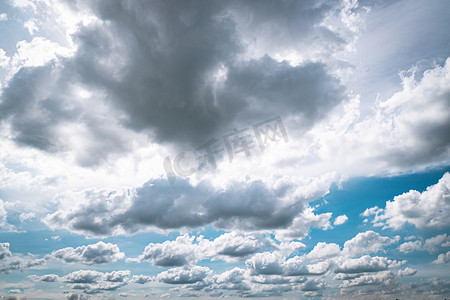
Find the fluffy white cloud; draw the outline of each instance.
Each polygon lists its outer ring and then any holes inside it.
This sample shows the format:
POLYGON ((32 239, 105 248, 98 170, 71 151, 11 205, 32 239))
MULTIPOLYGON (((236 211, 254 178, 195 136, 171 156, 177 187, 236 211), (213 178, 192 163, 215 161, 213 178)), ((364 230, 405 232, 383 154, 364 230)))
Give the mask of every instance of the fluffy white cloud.
POLYGON ((325 261, 321 261, 314 264, 307 264, 304 258, 299 256, 294 257, 289 259, 283 264, 283 270, 285 275, 292 276, 315 275, 322 275, 329 270, 330 264, 325 261))
POLYGON ((17 44, 17 49, 14 55, 11 59, 11 63, 14 69, 19 69, 23 67, 33 67, 42 66, 52 60, 56 60, 57 56, 66 56, 70 55, 71 51, 70 49, 63 47, 57 43, 48 40, 42 37, 34 37, 30 42, 24 41, 19 41, 17 44))
POLYGON ((307 278, 301 277, 290 277, 278 275, 262 275, 252 274, 249 269, 234 268, 233 269, 226 271, 221 274, 213 276, 213 282, 208 285, 207 289, 210 290, 215 291, 213 294, 217 296, 223 295, 224 291, 233 291, 237 296, 242 297, 257 296, 255 297, 272 296, 279 296, 286 292, 292 291, 298 289, 295 287, 305 282, 307 278))
POLYGON ((27 220, 35 218, 35 214, 32 212, 28 212, 30 213, 21 213, 19 216, 19 218, 22 222, 27 220))
POLYGON ((432 262, 434 264, 447 264, 450 260, 450 251, 448 251, 448 252, 440 254, 439 254, 437 259, 432 262))
POLYGON ((398 270, 397 275, 403 277, 408 276, 412 276, 416 274, 417 272, 417 270, 412 268, 407 267, 403 270, 398 270))
POLYGON ((213 278, 214 282, 218 284, 218 288, 226 290, 250 290, 251 288, 249 281, 249 275, 247 270, 235 267, 231 270, 223 272, 222 274, 216 275, 213 278))
POLYGON ((261 252, 263 253, 258 253, 246 261, 247 268, 255 275, 284 275, 291 276, 314 275, 323 275, 329 268, 329 263, 324 261, 309 265, 304 256, 295 256, 286 260, 286 257, 276 252, 261 252))
POLYGON ((384 257, 373 257, 366 255, 356 259, 350 258, 345 260, 341 263, 338 266, 335 270, 336 273, 355 273, 372 272, 376 272, 383 271, 390 267, 398 266, 398 262, 394 260, 394 261, 388 259, 384 257))
MULTIPOLYGON (((0 67, 4 67, 8 66, 10 59, 6 54, 6 52, 2 49, 0 47, 0 67)), ((0 86, 1 88, 1 84, 0 86)))
POLYGON ((207 247, 212 246, 215 253, 214 257, 222 257, 234 259, 242 259, 256 252, 263 247, 265 243, 256 237, 252 235, 245 235, 234 233, 226 233, 216 238, 211 245, 206 244, 202 247, 207 247))
POLYGON ((283 269, 282 264, 285 258, 277 253, 269 252, 261 252, 263 253, 258 253, 246 261, 246 267, 250 270, 255 274, 271 275, 278 274, 283 274, 283 269))
POLYGON ((212 272, 208 267, 194 266, 189 267, 183 267, 173 268, 166 271, 162 272, 157 275, 157 279, 162 282, 170 284, 188 284, 195 283, 201 281, 212 272))
POLYGON ((341 215, 337 217, 336 218, 332 224, 336 226, 341 225, 347 222, 348 218, 345 214, 343 215, 341 215))
POLYGON ((424 251, 428 251, 429 253, 433 253, 439 250, 440 247, 446 247, 450 240, 450 237, 446 234, 442 234, 435 236, 425 240, 425 243, 420 240, 402 243, 398 248, 400 252, 407 253, 420 250, 424 251))
POLYGON ((103 277, 104 273, 99 272, 94 270, 78 270, 80 271, 75 271, 69 274, 64 276, 63 279, 65 282, 72 283, 94 283, 98 281, 103 277))
POLYGON ((358 233, 353 239, 349 240, 344 243, 343 254, 351 256, 360 256, 364 254, 375 253, 382 250, 387 246, 397 241, 393 239, 383 236, 373 231, 365 231, 367 232, 358 233))
POLYGON ((304 249, 307 247, 303 243, 295 241, 292 241, 288 242, 282 242, 278 245, 273 245, 276 250, 281 254, 287 256, 302 249, 304 249))
POLYGON ((285 229, 277 230, 276 233, 276 238, 283 241, 295 239, 301 239, 307 236, 311 227, 320 228, 324 230, 331 228, 330 220, 333 213, 314 214, 313 209, 311 208, 307 208, 298 216, 293 219, 292 224, 285 229))
POLYGON ((386 202, 386 208, 375 211, 367 214, 374 214, 374 224, 389 228, 398 229, 408 223, 414 225, 418 228, 441 228, 450 226, 450 173, 446 172, 436 185, 429 186, 423 193, 413 190, 397 196, 391 201, 386 202))
POLYGON ((64 282, 69 284, 72 289, 76 289, 83 290, 84 293, 90 294, 94 294, 98 293, 102 291, 109 291, 118 289, 128 284, 129 279, 130 271, 114 271, 110 273, 103 273, 98 271, 92 270, 79 270, 70 273, 60 278, 60 281, 64 282))
POLYGON ((3 260, 8 258, 12 255, 9 249, 10 245, 9 243, 0 243, 0 260, 3 260))
POLYGON ((155 277, 143 275, 133 275, 133 276, 130 281, 131 282, 141 284, 143 284, 154 281, 155 279, 155 277))
MULTIPOLYGON (((320 162, 326 162, 341 174, 356 176, 371 174, 395 174, 402 171, 421 169, 429 165, 448 165, 448 159, 450 143, 446 128, 450 125, 449 100, 450 88, 445 83, 450 79, 450 58, 441 66, 435 66, 424 72, 422 77, 413 75, 401 77, 403 88, 386 100, 379 99, 375 104, 364 108, 373 110, 373 114, 366 114, 358 97, 336 108, 336 113, 329 116, 326 121, 318 124, 309 132, 311 140, 305 143, 305 147, 317 149, 316 155, 320 158, 320 162)), ((313 163, 310 168, 302 167, 310 172, 314 168, 330 169, 313 163)), ((306 155, 305 160, 311 160, 317 157, 313 155, 306 155)))
POLYGON ((394 275, 392 272, 388 271, 385 271, 374 274, 368 274, 349 280, 345 280, 341 287, 352 287, 356 286, 375 285, 387 285, 391 284, 394 279, 394 275))
POLYGON ((421 250, 422 248, 422 242, 418 240, 414 241, 408 242, 406 242, 400 245, 398 248, 399 251, 405 253, 409 253, 417 250, 421 250))
POLYGON ((450 236, 449 236, 446 234, 442 234, 434 237, 430 238, 426 240, 423 246, 424 250, 425 250, 431 253, 438 251, 438 247, 445 245, 446 242, 450 241, 450 236))
POLYGON ((125 254, 121 252, 118 246, 114 244, 110 243, 105 243, 101 241, 100 242, 86 246, 82 246, 75 248, 69 247, 57 250, 52 252, 47 258, 57 259, 63 261, 67 263, 80 263, 88 265, 99 264, 105 264, 114 262, 125 257, 125 254))
POLYGON ((307 258, 311 260, 321 260, 329 258, 338 256, 341 252, 340 250, 340 246, 334 243, 332 243, 318 242, 311 252, 306 255, 307 258))
POLYGON ((154 265, 159 266, 166 267, 181 266, 194 263, 198 261, 199 257, 198 249, 197 245, 193 244, 195 237, 190 237, 187 235, 177 237, 176 241, 165 241, 164 243, 158 244, 151 243, 145 247, 144 252, 140 257, 141 260, 151 260, 154 265))
POLYGON ((119 271, 113 271, 110 273, 105 273, 104 278, 105 281, 114 282, 124 282, 129 276, 131 272, 128 270, 121 270, 119 271))
POLYGON ((295 249, 286 250, 283 248, 289 248, 290 244, 283 244, 277 245, 268 238, 264 238, 249 234, 241 234, 233 232, 221 235, 212 241, 205 239, 201 236, 197 237, 187 235, 179 236, 173 241, 166 241, 162 243, 150 243, 144 250, 143 254, 136 259, 129 259, 128 261, 138 262, 144 260, 151 261, 153 265, 164 267, 170 267, 188 265, 192 265, 203 259, 222 260, 233 262, 243 260, 250 255, 255 253, 260 249, 265 246, 276 249, 278 251, 282 252, 286 251, 290 253, 298 249, 302 244, 297 242, 295 249))
POLYGON ((15 232, 17 231, 14 226, 8 223, 7 219, 8 213, 5 207, 5 204, 1 198, 0 201, 0 227, 3 231, 8 232, 15 232))

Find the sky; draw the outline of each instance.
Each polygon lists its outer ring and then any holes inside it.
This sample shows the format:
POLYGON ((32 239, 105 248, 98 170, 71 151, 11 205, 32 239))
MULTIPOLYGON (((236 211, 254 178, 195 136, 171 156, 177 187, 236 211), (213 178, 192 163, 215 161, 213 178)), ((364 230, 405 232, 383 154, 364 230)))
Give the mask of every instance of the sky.
POLYGON ((196 297, 202 299, 254 297, 264 299, 450 299, 450 17, 450 2, 443 0, 242 1, 6 0, 0 2, 0 298, 5 299, 143 299, 196 297))

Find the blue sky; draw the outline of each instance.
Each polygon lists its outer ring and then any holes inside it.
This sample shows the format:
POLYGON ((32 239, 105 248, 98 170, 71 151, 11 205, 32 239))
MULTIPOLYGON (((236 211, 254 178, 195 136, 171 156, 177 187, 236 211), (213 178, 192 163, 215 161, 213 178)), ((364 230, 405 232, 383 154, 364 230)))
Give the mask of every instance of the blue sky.
POLYGON ((0 3, 0 296, 9 299, 123 299, 248 297, 276 299, 442 299, 450 297, 450 133, 450 39, 447 1, 414 2, 410 0, 388 1, 124 1, 7 0, 0 3))

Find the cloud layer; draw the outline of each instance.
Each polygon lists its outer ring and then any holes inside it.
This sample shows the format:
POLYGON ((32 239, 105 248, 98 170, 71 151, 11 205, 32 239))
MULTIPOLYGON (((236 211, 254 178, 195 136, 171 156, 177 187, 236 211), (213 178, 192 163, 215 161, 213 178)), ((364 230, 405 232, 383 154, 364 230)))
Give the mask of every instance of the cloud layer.
POLYGON ((450 147, 450 68, 449 3, 444 0, 428 2, 394 1, 285 1, 263 0, 255 2, 203 0, 168 1, 122 0, 13 0, 0 4, 0 22, 7 30, 0 30, 0 274, 0 297, 59 299, 193 297, 246 297, 354 299, 441 299, 450 297, 449 273, 450 147))

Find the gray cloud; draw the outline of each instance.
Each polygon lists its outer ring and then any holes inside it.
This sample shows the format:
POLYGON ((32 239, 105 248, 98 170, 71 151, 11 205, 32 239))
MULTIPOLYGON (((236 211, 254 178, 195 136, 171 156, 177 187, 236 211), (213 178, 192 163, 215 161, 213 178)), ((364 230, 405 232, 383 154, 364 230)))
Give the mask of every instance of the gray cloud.
POLYGON ((322 289, 325 287, 325 283, 323 281, 319 280, 308 280, 302 285, 301 290, 304 291, 317 291, 322 289))
POLYGON ((96 100, 95 104, 89 108, 79 94, 78 90, 83 87, 72 78, 73 74, 67 68, 62 67, 63 61, 57 63, 52 61, 43 66, 22 68, 9 83, 0 96, 0 120, 10 124, 13 138, 16 143, 53 153, 63 151, 73 151, 77 163, 84 166, 98 164, 114 153, 120 153, 129 149, 127 140, 113 116, 109 115, 111 111, 105 112, 101 95, 93 96, 92 101, 96 100), (75 134, 79 135, 81 140, 74 144, 69 140, 75 137, 75 134), (67 128, 71 134, 68 135, 67 128), (108 124, 104 124, 107 119, 108 124))
POLYGON ((408 287, 413 290, 417 295, 423 295, 431 297, 437 295, 448 295, 450 292, 450 281, 446 280, 436 277, 425 280, 423 279, 417 282, 411 282, 408 287))
POLYGON ((32 275, 28 276, 29 279, 35 281, 51 282, 55 282, 59 281, 60 277, 58 275, 54 274, 47 274, 40 276, 36 275, 32 275))
MULTIPOLYGON (((13 128, 16 142, 34 147, 42 150, 51 151, 59 150, 59 146, 55 142, 56 139, 53 124, 59 123, 61 119, 67 118, 71 115, 63 111, 62 103, 56 99, 49 98, 49 90, 56 89, 55 83, 59 76, 54 73, 54 64, 53 62, 41 67, 30 67, 21 69, 9 83, 8 88, 4 89, 1 96, 0 109, 0 121, 8 120, 13 128), (56 80, 52 78, 56 76, 56 80)), ((57 94, 59 90, 53 91, 57 94)))
POLYGON ((54 274, 47 274, 39 276, 37 275, 31 275, 27 278, 33 281, 52 282, 60 282, 67 283, 73 289, 83 290, 83 293, 90 294, 96 294, 105 291, 109 291, 118 289, 130 283, 134 283, 143 284, 154 281, 155 277, 143 275, 134 275, 130 278, 131 271, 127 270, 122 270, 105 273, 93 270, 78 270, 61 277, 54 274))
POLYGON ((6 263, 1 264, 0 267, 0 272, 8 274, 12 272, 13 271, 21 270, 23 267, 23 263, 19 260, 12 260, 5 264, 6 263))
POLYGON ((22 271, 22 270, 40 266, 46 263, 46 259, 37 259, 31 254, 24 257, 16 255, 13 255, 9 249, 11 243, 0 243, 0 273, 8 274, 14 271, 22 271))
POLYGON ((66 297, 67 300, 78 300, 89 299, 84 296, 85 295, 80 295, 76 293, 70 292, 72 293, 68 293, 66 297))
POLYGON ((115 271, 108 273, 104 273, 93 270, 78 270, 61 277, 62 282, 69 283, 71 288, 81 290, 87 294, 95 294, 99 293, 103 291, 109 291, 116 290, 128 284, 129 279, 130 271, 127 270, 115 271))
MULTIPOLYGON (((216 227, 228 229, 238 228, 242 230, 276 229, 290 224, 296 215, 303 211, 311 199, 293 195, 296 189, 302 188, 288 185, 277 186, 276 188, 267 187, 263 182, 256 180, 251 180, 247 182, 235 182, 231 184, 223 191, 217 191, 208 184, 203 182, 196 186, 191 186, 188 181, 178 181, 173 185, 162 179, 156 179, 148 182, 134 192, 104 191, 97 191, 87 190, 76 195, 78 204, 66 209, 61 209, 47 216, 44 221, 52 228, 64 228, 72 231, 101 236, 115 234, 129 234, 152 226, 163 229, 172 229, 184 227, 191 228, 213 223, 216 227), (292 200, 288 202, 282 200, 291 195, 292 200)), ((321 195, 321 190, 316 193, 321 195)))

